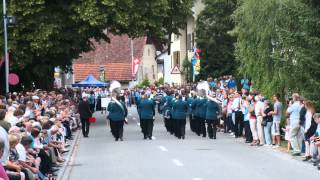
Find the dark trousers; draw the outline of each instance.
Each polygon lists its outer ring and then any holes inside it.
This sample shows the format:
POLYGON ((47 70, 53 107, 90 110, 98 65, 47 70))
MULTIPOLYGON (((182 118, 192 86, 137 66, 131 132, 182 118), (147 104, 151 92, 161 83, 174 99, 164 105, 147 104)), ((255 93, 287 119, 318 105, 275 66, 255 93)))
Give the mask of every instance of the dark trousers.
POLYGON ((232 114, 229 114, 227 117, 227 122, 228 128, 227 128, 229 132, 230 129, 233 133, 234 131, 234 124, 232 118, 232 114))
POLYGON ((235 124, 234 129, 235 137, 238 137, 242 136, 243 128, 243 115, 241 111, 236 111, 235 114, 235 124))
POLYGON ((244 126, 245 132, 246 142, 252 142, 253 140, 252 133, 250 128, 250 124, 249 121, 244 121, 244 126))
POLYGON ((193 115, 191 114, 189 114, 189 118, 190 128, 192 132, 195 132, 195 128, 193 115))
POLYGON ((174 120, 171 118, 169 119, 167 119, 167 121, 168 131, 172 134, 174 134, 175 130, 174 120))
POLYGON ((66 137, 67 139, 71 138, 72 134, 72 132, 70 126, 70 122, 69 121, 66 121, 62 122, 62 123, 66 130, 66 137))
POLYGON ((79 118, 81 119, 82 129, 83 136, 85 136, 89 135, 89 130, 90 124, 88 118, 79 118))
POLYGON ((164 118, 164 124, 167 131, 167 132, 171 132, 168 130, 170 129, 169 126, 169 119, 168 118, 164 118))
POLYGON ((183 138, 184 140, 185 136, 185 131, 186 123, 186 119, 176 119, 175 121, 174 119, 175 125, 175 136, 179 138, 179 139, 183 138))
POLYGON ((118 140, 119 138, 123 138, 123 130, 124 120, 120 121, 112 121, 111 119, 110 124, 111 132, 115 139, 118 140))
POLYGON ((200 135, 201 133, 203 137, 206 137, 206 122, 204 118, 200 118, 199 121, 199 125, 200 135))
POLYGON ((217 129, 218 120, 217 119, 215 120, 207 120, 207 130, 209 138, 213 138, 216 139, 216 135, 217 129))
POLYGON ((224 117, 226 118, 222 121, 224 121, 223 127, 224 125, 223 129, 224 127, 224 133, 226 133, 230 130, 229 126, 228 122, 229 124, 228 119, 228 117, 224 117))
POLYGON ((140 122, 142 130, 142 132, 144 136, 144 138, 150 138, 152 137, 153 129, 153 119, 142 119, 140 122))
POLYGON ((89 104, 90 110, 93 114, 95 109, 95 104, 89 104))
POLYGON ((194 128, 194 132, 199 136, 200 136, 200 131, 201 133, 200 126, 200 118, 198 116, 194 116, 193 120, 192 118, 194 128))
POLYGON ((48 156, 46 152, 44 151, 46 150, 40 149, 38 156, 41 158, 41 163, 39 168, 42 173, 45 174, 50 173, 52 169, 52 161, 50 157, 51 156, 48 156))

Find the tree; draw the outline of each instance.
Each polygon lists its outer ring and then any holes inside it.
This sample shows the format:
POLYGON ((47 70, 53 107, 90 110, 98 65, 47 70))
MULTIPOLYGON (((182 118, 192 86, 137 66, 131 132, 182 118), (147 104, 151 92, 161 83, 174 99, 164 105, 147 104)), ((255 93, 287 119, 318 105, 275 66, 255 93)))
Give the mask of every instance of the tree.
POLYGON ((320 53, 319 49, 320 45, 320 19, 319 6, 315 2, 304 0, 270 0, 266 1, 262 0, 242 0, 234 15, 236 26, 233 33, 237 35, 236 52, 237 59, 240 64, 240 72, 249 75, 254 81, 256 86, 261 90, 268 95, 278 92, 284 95, 288 95, 292 92, 299 92, 306 97, 312 100, 319 99, 319 94, 317 90, 320 84, 320 75, 319 71, 320 65, 320 53))
MULTIPOLYGON (((72 64, 72 60, 78 57, 80 53, 94 49, 90 40, 109 40, 105 31, 115 34, 127 34, 131 37, 147 36, 156 38, 162 43, 168 43, 168 34, 177 33, 179 28, 182 28, 182 18, 192 14, 191 9, 193 0, 159 0, 155 1, 135 0, 71 0, 67 1, 63 0, 31 0, 25 1, 15 0, 11 0, 8 5, 9 14, 16 17, 18 24, 14 27, 9 29, 9 45, 11 53, 11 57, 12 71, 17 72, 26 88, 30 88, 34 81, 37 88, 46 89, 51 89, 53 84, 53 79, 54 67, 58 66, 64 70, 69 71, 72 64)), ((0 44, 3 48, 3 43, 1 38, 0 44)))
POLYGON ((200 74, 202 79, 211 76, 216 77, 227 74, 232 74, 235 72, 236 66, 234 54, 234 45, 236 38, 230 35, 229 33, 234 27, 234 22, 232 16, 233 13, 236 8, 236 0, 205 0, 205 9, 201 12, 197 21, 197 30, 196 28, 197 40, 196 38, 197 45, 201 50, 201 70, 200 74))

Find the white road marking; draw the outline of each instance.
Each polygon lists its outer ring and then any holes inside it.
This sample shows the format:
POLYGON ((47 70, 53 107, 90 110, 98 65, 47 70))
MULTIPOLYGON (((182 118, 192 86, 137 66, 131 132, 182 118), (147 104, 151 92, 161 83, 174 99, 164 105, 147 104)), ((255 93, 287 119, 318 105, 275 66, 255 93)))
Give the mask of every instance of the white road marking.
POLYGON ((152 136, 152 140, 156 140, 156 137, 154 136, 152 136))
POLYGON ((137 126, 140 126, 140 123, 137 123, 137 126))
POLYGON ((200 178, 194 178, 191 180, 203 180, 200 178))
POLYGON ((165 152, 168 152, 168 149, 167 148, 163 146, 159 146, 159 149, 165 152))
POLYGON ((185 165, 180 161, 176 159, 172 159, 172 161, 175 165, 181 167, 185 165))
POLYGON ((132 116, 132 113, 130 113, 127 115, 132 116))
POLYGON ((136 118, 135 117, 131 118, 136 121, 136 118))

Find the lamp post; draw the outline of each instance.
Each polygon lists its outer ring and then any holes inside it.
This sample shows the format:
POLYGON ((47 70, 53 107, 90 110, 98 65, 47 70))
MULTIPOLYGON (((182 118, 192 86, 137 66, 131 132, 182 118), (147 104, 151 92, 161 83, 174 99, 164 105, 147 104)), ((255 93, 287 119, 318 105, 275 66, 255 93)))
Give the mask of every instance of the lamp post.
POLYGON ((8 49, 8 45, 7 28, 7 15, 6 10, 7 12, 6 7, 6 0, 3 0, 3 13, 4 29, 4 50, 5 66, 5 84, 6 88, 5 92, 8 93, 9 91, 9 64, 8 49))

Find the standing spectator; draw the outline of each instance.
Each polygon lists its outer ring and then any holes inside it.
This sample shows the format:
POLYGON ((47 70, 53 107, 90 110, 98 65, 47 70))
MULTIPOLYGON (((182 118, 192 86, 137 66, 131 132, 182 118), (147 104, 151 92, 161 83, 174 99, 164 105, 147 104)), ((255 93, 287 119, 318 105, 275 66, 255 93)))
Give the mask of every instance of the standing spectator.
POLYGON ((299 94, 295 93, 292 95, 293 104, 290 105, 287 110, 287 115, 289 116, 290 126, 290 133, 291 145, 293 149, 292 155, 295 156, 299 156, 301 151, 301 144, 299 141, 299 137, 298 137, 300 130, 301 127, 299 122, 301 107, 299 94))
MULTIPOLYGON (((8 176, 7 175, 3 166, 2 167, 2 163, 0 163, 0 178, 4 180, 9 180, 8 176)), ((4 153, 6 144, 5 146, 5 144, 4 140, 0 138, 0 159, 1 157, 1 160, 4 153)))
POLYGON ((255 98, 256 103, 255 106, 255 114, 257 118, 256 127, 257 125, 257 132, 259 140, 259 145, 264 145, 265 141, 263 129, 262 124, 263 118, 262 114, 263 116, 264 108, 264 103, 262 101, 260 96, 259 95, 255 96, 255 98))
POLYGON ((271 130, 272 125, 273 121, 272 114, 273 109, 272 108, 270 105, 270 102, 267 100, 265 100, 265 109, 263 113, 263 121, 265 121, 264 128, 264 133, 266 144, 266 145, 270 146, 272 145, 271 130))
POLYGON ((280 101, 280 96, 279 94, 275 94, 273 97, 274 105, 273 111, 271 113, 273 117, 272 129, 271 131, 272 135, 273 145, 275 145, 275 147, 280 147, 281 140, 280 139, 280 123, 282 116, 282 105, 280 101))
POLYGON ((227 84, 228 89, 236 89, 237 87, 236 81, 234 77, 232 76, 230 76, 230 79, 227 84))
POLYGON ((250 107, 249 98, 245 96, 243 98, 242 113, 243 111, 244 120, 245 136, 246 140, 245 143, 252 143, 253 139, 251 130, 250 129, 250 122, 249 124, 250 117, 250 113, 249 111, 250 107))
POLYGON ((303 126, 304 126, 305 140, 304 139, 305 145, 305 155, 303 159, 305 161, 307 161, 311 159, 310 136, 311 138, 310 134, 314 134, 314 132, 316 129, 315 122, 313 118, 315 111, 314 105, 310 101, 306 101, 305 104, 306 111, 305 118, 305 122, 303 126), (313 131, 313 133, 308 132, 310 131, 313 131))
POLYGON ((90 94, 88 101, 89 101, 90 110, 93 114, 94 113, 96 101, 94 91, 91 91, 90 94))
POLYGON ((89 126, 90 128, 89 118, 92 117, 92 112, 89 105, 87 96, 84 96, 80 102, 78 107, 79 115, 80 113, 80 118, 82 126, 82 132, 84 137, 88 137, 89 133, 89 126))
POLYGON ((250 95, 248 98, 249 98, 250 101, 251 99, 249 111, 250 115, 249 119, 251 134, 252 132, 253 141, 251 145, 254 146, 259 145, 259 140, 257 130, 257 118, 255 112, 255 105, 256 107, 255 97, 250 95))
POLYGON ((235 124, 234 129, 235 137, 237 138, 241 136, 242 136, 243 126, 242 128, 243 118, 243 112, 241 111, 242 103, 242 99, 239 93, 237 92, 235 92, 235 97, 233 101, 232 108, 233 112, 235 115, 235 124))

